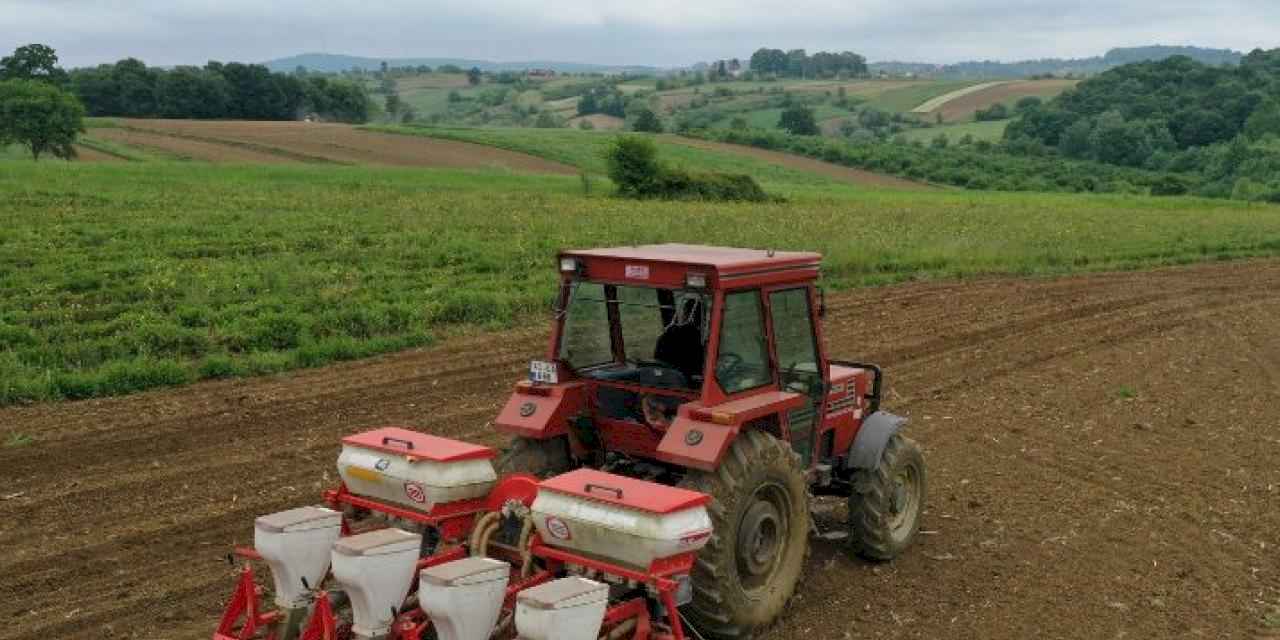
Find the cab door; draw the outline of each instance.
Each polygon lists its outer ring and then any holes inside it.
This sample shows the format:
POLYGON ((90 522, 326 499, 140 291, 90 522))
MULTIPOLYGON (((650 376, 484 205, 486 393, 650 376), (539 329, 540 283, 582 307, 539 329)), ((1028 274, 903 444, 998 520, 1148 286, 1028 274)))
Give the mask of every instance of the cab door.
POLYGON ((787 414, 793 449, 800 455, 806 468, 812 463, 818 428, 824 408, 823 404, 826 394, 824 366, 819 353, 809 288, 804 286, 770 291, 769 296, 770 323, 773 335, 774 361, 777 367, 780 389, 803 394, 806 399, 805 403, 787 414))

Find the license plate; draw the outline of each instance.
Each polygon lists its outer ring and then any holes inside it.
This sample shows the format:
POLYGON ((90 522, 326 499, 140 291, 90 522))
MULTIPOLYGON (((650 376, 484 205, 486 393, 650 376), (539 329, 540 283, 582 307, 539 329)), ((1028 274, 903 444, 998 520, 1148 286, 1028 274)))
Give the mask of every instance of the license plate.
POLYGON ((530 362, 530 368, 529 377, 531 381, 539 383, 554 384, 558 383, 557 368, 555 362, 541 361, 534 361, 530 362))

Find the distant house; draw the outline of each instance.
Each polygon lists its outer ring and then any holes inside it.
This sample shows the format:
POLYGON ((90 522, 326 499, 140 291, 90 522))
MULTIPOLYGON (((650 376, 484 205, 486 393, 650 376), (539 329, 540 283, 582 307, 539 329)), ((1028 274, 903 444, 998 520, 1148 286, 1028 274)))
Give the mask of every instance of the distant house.
POLYGON ((526 71, 526 75, 530 78, 541 79, 548 79, 556 77, 556 71, 552 69, 531 69, 526 71))

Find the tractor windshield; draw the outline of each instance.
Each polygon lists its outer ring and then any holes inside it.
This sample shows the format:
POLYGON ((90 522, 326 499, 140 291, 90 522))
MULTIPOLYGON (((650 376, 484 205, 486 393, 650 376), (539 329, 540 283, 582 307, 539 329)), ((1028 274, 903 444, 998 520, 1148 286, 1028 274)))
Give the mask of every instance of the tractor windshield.
POLYGON ((563 326, 558 356, 584 377, 662 388, 698 389, 702 382, 707 337, 709 297, 701 292, 581 282, 572 284, 566 307, 562 312, 563 326))

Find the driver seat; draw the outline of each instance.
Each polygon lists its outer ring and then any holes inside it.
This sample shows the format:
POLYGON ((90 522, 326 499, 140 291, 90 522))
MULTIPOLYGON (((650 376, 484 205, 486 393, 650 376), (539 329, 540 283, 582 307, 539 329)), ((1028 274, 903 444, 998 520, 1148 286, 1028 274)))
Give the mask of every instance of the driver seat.
POLYGON ((654 359, 672 366, 681 372, 689 380, 702 376, 705 358, 705 346, 702 342, 702 318, 701 301, 695 297, 684 300, 679 315, 655 342, 654 359))

